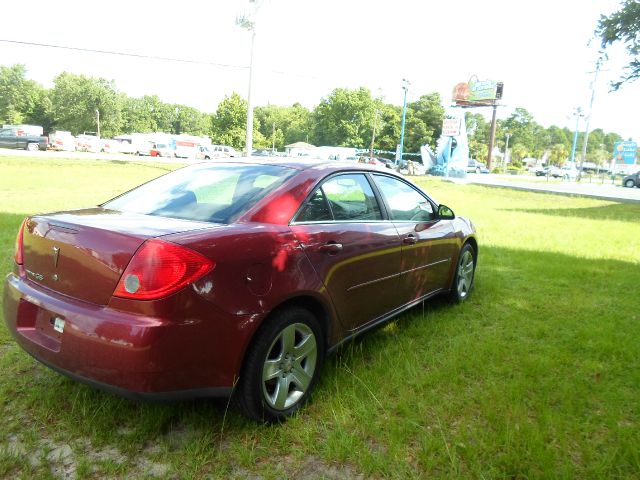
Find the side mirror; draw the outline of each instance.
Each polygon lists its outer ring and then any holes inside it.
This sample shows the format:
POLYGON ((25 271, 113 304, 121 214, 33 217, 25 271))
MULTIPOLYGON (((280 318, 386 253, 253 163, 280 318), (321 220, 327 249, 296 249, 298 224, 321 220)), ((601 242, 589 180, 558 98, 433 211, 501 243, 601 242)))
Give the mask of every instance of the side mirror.
POLYGON ((438 207, 438 219, 441 220, 452 220, 456 217, 455 216, 454 212, 448 207, 446 205, 440 204, 438 207))

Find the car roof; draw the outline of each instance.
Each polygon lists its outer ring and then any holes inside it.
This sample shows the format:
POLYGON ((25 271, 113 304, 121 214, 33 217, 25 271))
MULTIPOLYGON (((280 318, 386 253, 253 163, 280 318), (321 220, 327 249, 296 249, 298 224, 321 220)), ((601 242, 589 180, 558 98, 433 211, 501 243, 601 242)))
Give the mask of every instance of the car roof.
POLYGON ((389 172, 388 168, 365 163, 357 163, 347 161, 343 161, 316 159, 305 157, 274 157, 252 156, 250 157, 242 157, 231 159, 225 159, 224 164, 243 164, 274 165, 301 170, 311 169, 320 170, 334 171, 343 170, 362 170, 382 172, 389 172))

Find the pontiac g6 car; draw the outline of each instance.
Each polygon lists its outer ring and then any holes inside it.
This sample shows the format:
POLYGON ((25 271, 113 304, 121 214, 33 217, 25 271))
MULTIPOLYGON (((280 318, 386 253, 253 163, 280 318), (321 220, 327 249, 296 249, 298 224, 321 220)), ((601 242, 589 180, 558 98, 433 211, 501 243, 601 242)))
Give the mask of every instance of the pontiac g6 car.
POLYGON ((457 216, 401 176, 387 169, 362 164, 285 159, 249 160, 199 164, 180 169, 145 184, 95 208, 26 217, 17 235, 14 270, 7 276, 4 291, 4 318, 17 343, 40 362, 74 379, 133 398, 168 399, 233 395, 240 412, 254 419, 278 422, 303 406, 317 381, 325 356, 342 343, 432 296, 446 294, 455 302, 464 301, 471 292, 479 248, 471 221, 457 216))

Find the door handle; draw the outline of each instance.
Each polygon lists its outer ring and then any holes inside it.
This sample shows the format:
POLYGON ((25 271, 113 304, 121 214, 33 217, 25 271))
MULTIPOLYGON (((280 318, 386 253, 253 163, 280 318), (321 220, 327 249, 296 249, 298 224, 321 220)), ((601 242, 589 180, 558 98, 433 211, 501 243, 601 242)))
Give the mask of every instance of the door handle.
POLYGON ((416 236, 412 234, 410 234, 403 238, 403 243, 408 244, 413 244, 417 243, 418 240, 416 236))
POLYGON ((343 245, 339 243, 331 242, 329 242, 325 244, 318 247, 318 251, 322 252, 326 252, 330 254, 335 254, 339 252, 343 249, 343 245))

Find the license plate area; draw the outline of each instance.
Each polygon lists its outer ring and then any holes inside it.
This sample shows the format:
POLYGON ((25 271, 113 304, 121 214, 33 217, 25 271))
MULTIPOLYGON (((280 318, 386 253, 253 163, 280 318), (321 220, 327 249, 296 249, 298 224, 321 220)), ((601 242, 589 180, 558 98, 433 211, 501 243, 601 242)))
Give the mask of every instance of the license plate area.
POLYGON ((60 351, 62 337, 66 323, 64 317, 55 313, 40 307, 23 299, 20 302, 18 309, 17 331, 21 335, 32 342, 54 352, 60 351))
POLYGON ((42 308, 38 308, 38 311, 36 319, 36 329, 39 333, 50 337, 57 340, 60 340, 64 330, 65 321, 61 316, 42 308))

